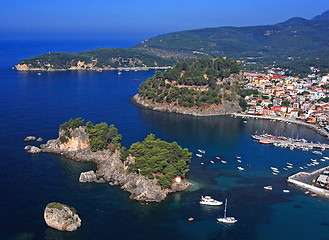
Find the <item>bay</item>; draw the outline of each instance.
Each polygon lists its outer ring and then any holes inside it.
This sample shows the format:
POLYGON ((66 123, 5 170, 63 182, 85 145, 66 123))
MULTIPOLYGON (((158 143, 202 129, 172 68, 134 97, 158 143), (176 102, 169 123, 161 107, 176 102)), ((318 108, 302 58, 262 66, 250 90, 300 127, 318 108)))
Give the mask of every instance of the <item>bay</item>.
MULTIPOLYGON (((278 148, 259 144, 250 138, 256 131, 307 139, 313 141, 327 142, 324 138, 307 128, 295 125, 265 120, 248 119, 247 124, 241 119, 228 116, 216 117, 196 117, 156 112, 137 108, 130 102, 130 98, 137 93, 139 84, 154 74, 154 71, 125 71, 119 76, 116 71, 93 72, 81 71, 55 72, 18 72, 11 69, 20 59, 49 51, 81 51, 104 45, 106 41, 94 42, 0 42, 0 175, 1 179, 0 192, 0 239, 7 239, 209 239, 328 239, 329 223, 327 216, 329 205, 326 199, 310 197, 300 190, 288 185, 285 180, 287 176, 297 171, 312 158, 320 158, 308 152, 278 148), (56 155, 46 154, 30 155, 23 149, 26 144, 23 140, 27 135, 35 135, 47 140, 57 137, 58 126, 69 118, 81 117, 96 123, 104 121, 115 125, 123 135, 123 144, 128 147, 131 143, 143 140, 150 132, 167 141, 174 141, 193 152, 191 170, 188 176, 197 186, 191 191, 171 194, 164 202, 142 205, 129 198, 129 194, 123 191, 118 187, 105 184, 79 183, 78 179, 81 172, 96 168, 93 164, 76 162, 56 155), (82 219, 82 227, 74 233, 64 233, 47 227, 43 219, 43 211, 47 203, 55 201, 76 207, 82 219), (234 216, 239 220, 236 224, 227 226, 216 222, 216 217, 223 213, 223 207, 203 207, 198 203, 201 195, 210 195, 222 201, 228 198, 228 214, 234 216), (281 168, 281 173, 277 176, 272 175, 269 166, 281 168), (288 161, 296 166, 287 172, 282 170, 288 161), (196 157, 197 149, 204 149, 207 153, 201 158, 196 157), (266 185, 273 185, 273 191, 269 192, 262 189, 266 185), (228 163, 223 165, 215 156, 219 156, 228 163), (238 171, 237 166, 244 166, 246 171, 238 171), (283 194, 282 189, 289 189, 291 193, 283 194), (237 162, 236 156, 241 156, 242 163, 237 162), (187 221, 190 216, 196 219, 191 222, 187 221)), ((325 166, 328 162, 320 162, 319 168, 325 166)), ((123 46, 128 43, 116 43, 123 46)))

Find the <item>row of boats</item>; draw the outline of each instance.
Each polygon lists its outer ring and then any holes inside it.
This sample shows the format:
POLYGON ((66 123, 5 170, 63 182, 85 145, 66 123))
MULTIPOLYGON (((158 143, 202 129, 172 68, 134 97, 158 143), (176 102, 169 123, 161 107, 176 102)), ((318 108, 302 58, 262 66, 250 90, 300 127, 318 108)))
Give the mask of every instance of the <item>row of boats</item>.
MULTIPOLYGON (((313 166, 316 166, 320 164, 320 162, 318 161, 324 162, 329 160, 329 157, 324 156, 324 157, 319 160, 319 161, 316 159, 310 159, 310 163, 307 163, 307 164, 303 166, 299 166, 299 169, 303 170, 313 166)), ((270 171, 271 170, 273 175, 277 175, 281 172, 280 171, 277 167, 270 167, 270 171)), ((293 163, 291 163, 287 162, 285 167, 282 169, 286 171, 293 168, 294 167, 293 163)))
MULTIPOLYGON (((223 204, 223 202, 214 199, 210 196, 201 196, 200 204, 205 205, 215 206, 219 206, 223 204)), ((221 217, 217 218, 217 221, 221 223, 233 223, 237 222, 237 218, 236 220, 235 217, 228 217, 226 213, 227 213, 227 198, 225 201, 225 205, 223 217, 221 217)))
POLYGON ((259 143, 264 144, 271 144, 276 147, 287 148, 291 149, 289 150, 299 149, 303 151, 306 151, 313 150, 313 148, 318 148, 322 150, 322 151, 312 151, 313 154, 322 155, 322 153, 325 149, 329 148, 328 144, 308 142, 306 139, 292 138, 290 138, 282 136, 276 136, 269 134, 264 134, 260 135, 254 134, 255 135, 251 135, 253 139, 257 140, 259 143))

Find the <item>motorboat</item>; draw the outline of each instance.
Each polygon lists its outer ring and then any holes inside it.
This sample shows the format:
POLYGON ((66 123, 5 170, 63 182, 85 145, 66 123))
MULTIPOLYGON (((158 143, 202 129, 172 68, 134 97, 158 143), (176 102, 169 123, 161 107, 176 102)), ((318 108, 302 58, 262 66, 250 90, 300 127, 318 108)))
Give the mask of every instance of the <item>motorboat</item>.
POLYGON ((210 161, 210 163, 214 164, 214 161, 210 161))
POLYGON ((273 189, 272 186, 268 185, 270 186, 265 186, 264 189, 267 190, 272 190, 273 189))
POLYGON ((278 168, 272 167, 269 168, 273 171, 278 171, 278 168))
POLYGON ((241 171, 246 170, 242 167, 238 166, 237 169, 241 171))
POLYGON ((223 160, 220 161, 225 164, 227 163, 227 162, 223 160))
POLYGON ((199 149, 198 148, 198 152, 203 153, 201 154, 205 154, 205 150, 199 149))
POLYGON ((217 221, 221 223, 236 223, 237 221, 238 220, 233 217, 228 217, 226 216, 227 208, 227 200, 226 198, 225 205, 224 214, 223 218, 217 218, 217 221))
POLYGON ((202 157, 202 154, 196 154, 197 157, 202 157))
POLYGON ((289 193, 290 191, 291 190, 284 189, 283 192, 285 193, 289 193))
POLYGON ((199 203, 204 205, 219 206, 223 204, 223 202, 213 199, 211 196, 201 196, 201 201, 199 203))

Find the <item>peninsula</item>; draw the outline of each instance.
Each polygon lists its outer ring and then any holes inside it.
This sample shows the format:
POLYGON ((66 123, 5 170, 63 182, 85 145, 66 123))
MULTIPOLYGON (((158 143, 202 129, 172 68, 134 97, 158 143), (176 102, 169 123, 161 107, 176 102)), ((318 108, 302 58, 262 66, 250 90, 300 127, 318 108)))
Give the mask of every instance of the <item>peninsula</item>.
POLYGON ((239 66, 236 62, 226 58, 214 58, 212 59, 193 59, 179 63, 172 68, 164 72, 158 72, 152 77, 148 79, 140 85, 139 93, 132 98, 132 102, 138 106, 164 112, 172 112, 197 116, 224 115, 242 111, 243 99, 240 95, 241 88, 243 87, 242 79, 242 75, 239 70, 239 66))
POLYGON ((113 125, 108 126, 105 122, 94 125, 88 121, 84 126, 84 120, 80 118, 72 119, 60 126, 59 135, 58 139, 50 140, 45 144, 41 145, 41 151, 51 153, 59 154, 74 160, 84 162, 92 162, 96 164, 97 168, 96 172, 92 171, 80 174, 80 182, 92 182, 107 183, 111 185, 119 185, 123 189, 131 193, 131 198, 139 201, 152 202, 159 202, 165 199, 170 192, 183 191, 192 186, 192 184, 185 180, 186 175, 189 170, 189 165, 191 157, 191 153, 186 149, 181 148, 176 142, 170 143, 158 139, 152 134, 146 137, 143 141, 132 144, 128 150, 120 144, 122 136, 113 125))

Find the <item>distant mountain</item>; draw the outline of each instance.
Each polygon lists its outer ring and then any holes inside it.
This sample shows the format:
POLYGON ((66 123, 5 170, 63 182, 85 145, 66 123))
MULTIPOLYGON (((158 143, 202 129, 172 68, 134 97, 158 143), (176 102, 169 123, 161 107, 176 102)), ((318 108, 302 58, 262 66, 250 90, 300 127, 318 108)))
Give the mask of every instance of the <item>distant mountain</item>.
POLYGON ((318 15, 311 19, 311 20, 315 21, 314 20, 316 21, 317 20, 328 20, 329 18, 329 10, 327 10, 327 11, 323 13, 320 15, 318 15))
POLYGON ((136 49, 148 52, 166 58, 182 59, 192 57, 228 56, 236 59, 249 57, 249 58, 264 62, 276 60, 281 61, 287 59, 287 57, 302 58, 329 57, 329 21, 325 18, 329 13, 328 11, 317 17, 312 20, 308 20, 303 18, 292 18, 282 23, 271 25, 244 27, 227 27, 209 28, 177 32, 162 35, 146 40, 134 47, 136 49))
POLYGON ((319 58, 324 59, 329 58, 329 10, 315 17, 311 20, 295 17, 279 24, 258 26, 242 27, 226 27, 208 28, 176 32, 157 36, 143 41, 137 45, 127 49, 116 49, 104 48, 76 53, 54 53, 41 55, 28 59, 23 60, 15 67, 19 70, 56 70, 79 69, 88 69, 92 70, 109 69, 125 67, 159 67, 171 65, 175 62, 191 58, 206 58, 226 56, 236 59, 245 60, 249 65, 260 63, 264 65, 272 64, 274 62, 284 62, 293 59, 305 60, 319 58))

